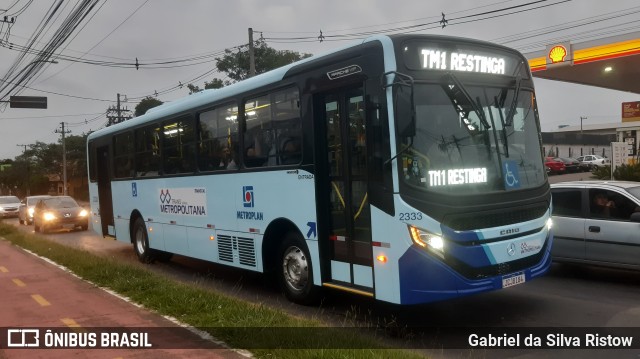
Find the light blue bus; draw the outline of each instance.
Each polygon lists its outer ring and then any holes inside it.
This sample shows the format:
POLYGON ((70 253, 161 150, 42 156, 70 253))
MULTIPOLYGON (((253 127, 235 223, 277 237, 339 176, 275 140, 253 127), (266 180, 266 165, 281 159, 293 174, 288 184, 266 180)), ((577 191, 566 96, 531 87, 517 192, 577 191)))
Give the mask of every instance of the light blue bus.
POLYGON ((325 287, 399 304, 426 303, 513 286, 543 275, 550 266, 550 189, 543 162, 539 120, 532 77, 526 59, 514 50, 484 42, 459 38, 418 35, 396 35, 371 38, 324 55, 315 56, 220 89, 204 91, 153 109, 144 115, 97 131, 88 136, 91 220, 96 233, 132 244, 140 261, 169 260, 174 253, 252 271, 275 273, 287 298, 298 303, 312 303, 325 287))

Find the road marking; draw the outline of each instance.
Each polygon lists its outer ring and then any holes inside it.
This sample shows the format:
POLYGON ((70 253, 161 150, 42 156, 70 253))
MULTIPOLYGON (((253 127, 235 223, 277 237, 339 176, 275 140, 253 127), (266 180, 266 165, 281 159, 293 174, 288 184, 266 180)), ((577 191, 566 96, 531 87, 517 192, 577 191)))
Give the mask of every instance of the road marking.
POLYGON ((3 266, 0 266, 0 272, 5 273, 9 272, 7 268, 3 266))
POLYGON ((75 328, 74 331, 75 332, 86 332, 86 330, 79 324, 74 320, 70 318, 60 318, 61 322, 65 324, 67 327, 71 328, 75 328))
POLYGON ((36 302, 42 306, 50 306, 51 304, 45 299, 40 295, 34 294, 35 295, 31 295, 31 296, 36 302))
POLYGON ((24 287, 27 285, 19 279, 12 279, 13 282, 19 287, 24 287))

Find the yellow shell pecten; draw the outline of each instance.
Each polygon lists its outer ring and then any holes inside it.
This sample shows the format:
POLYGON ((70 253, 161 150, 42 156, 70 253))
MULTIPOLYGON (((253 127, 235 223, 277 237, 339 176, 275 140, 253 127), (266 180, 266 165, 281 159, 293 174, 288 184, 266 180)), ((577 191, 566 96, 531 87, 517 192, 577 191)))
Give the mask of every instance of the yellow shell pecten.
POLYGON ((561 62, 565 59, 567 52, 565 48, 561 46, 557 46, 553 48, 552 48, 550 52, 549 53, 549 57, 552 61, 554 63, 561 62))

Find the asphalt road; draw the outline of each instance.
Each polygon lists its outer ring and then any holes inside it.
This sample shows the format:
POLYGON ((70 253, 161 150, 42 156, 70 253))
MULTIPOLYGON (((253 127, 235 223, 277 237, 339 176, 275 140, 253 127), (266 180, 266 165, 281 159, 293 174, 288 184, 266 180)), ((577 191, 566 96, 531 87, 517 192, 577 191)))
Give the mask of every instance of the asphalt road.
MULTIPOLYGON (((445 302, 407 307, 391 305, 340 292, 327 292, 321 306, 305 307, 289 303, 275 286, 261 275, 175 255, 172 261, 148 266, 153 270, 183 281, 194 281, 231 296, 281 309, 295 315, 319 319, 340 326, 361 326, 383 328, 385 333, 380 340, 388 341, 391 345, 423 348, 425 339, 431 335, 425 328, 434 326, 470 328, 469 333, 473 332, 473 327, 510 327, 531 328, 582 327, 591 328, 612 327, 635 327, 636 341, 640 340, 640 272, 558 264, 554 264, 547 275, 534 281, 503 290, 445 302)), ((498 350, 438 350, 432 349, 419 349, 432 357, 493 358, 507 357, 600 358, 605 357, 628 358, 640 358, 640 350, 582 350, 564 349, 498 350)), ((126 262, 138 263, 131 245, 99 237, 91 231, 81 232, 62 232, 45 235, 48 239, 62 244, 86 249, 97 254, 114 257, 126 262)), ((589 179, 590 172, 551 176, 552 183, 561 181, 589 179)), ((15 219, 15 225, 26 231, 33 231, 33 226, 19 226, 15 219)))

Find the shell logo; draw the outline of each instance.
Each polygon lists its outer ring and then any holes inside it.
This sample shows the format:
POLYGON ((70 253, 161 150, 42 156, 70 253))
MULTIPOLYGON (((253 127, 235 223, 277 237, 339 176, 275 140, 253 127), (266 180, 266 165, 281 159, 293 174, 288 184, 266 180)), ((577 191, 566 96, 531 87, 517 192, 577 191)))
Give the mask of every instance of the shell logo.
POLYGON ((552 47, 549 52, 548 57, 551 59, 552 63, 556 63, 563 62, 567 54, 567 50, 564 46, 560 45, 559 45, 552 47))

